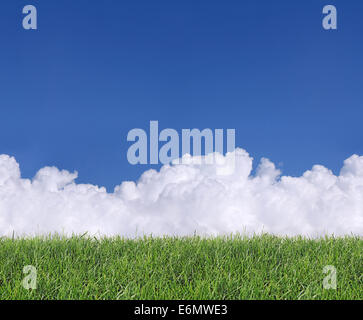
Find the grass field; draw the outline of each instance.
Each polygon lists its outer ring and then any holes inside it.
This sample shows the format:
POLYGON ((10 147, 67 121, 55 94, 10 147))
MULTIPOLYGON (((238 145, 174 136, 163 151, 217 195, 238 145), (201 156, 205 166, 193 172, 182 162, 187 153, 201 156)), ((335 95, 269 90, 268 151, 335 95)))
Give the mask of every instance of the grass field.
POLYGON ((179 238, 148 238, 133 240, 118 238, 95 239, 76 237, 66 239, 58 238, 11 239, 5 238, 0 239, 0 299, 248 299, 363 299, 363 239, 358 237, 332 238, 313 240, 301 238, 282 238, 265 235, 250 238, 236 237, 226 237, 205 239, 197 237, 179 238), (22 268, 27 265, 33 265, 37 270, 37 289, 27 290, 21 285, 25 275, 22 268), (323 289, 323 280, 327 275, 322 272, 325 265, 333 265, 337 271, 337 289, 323 289))

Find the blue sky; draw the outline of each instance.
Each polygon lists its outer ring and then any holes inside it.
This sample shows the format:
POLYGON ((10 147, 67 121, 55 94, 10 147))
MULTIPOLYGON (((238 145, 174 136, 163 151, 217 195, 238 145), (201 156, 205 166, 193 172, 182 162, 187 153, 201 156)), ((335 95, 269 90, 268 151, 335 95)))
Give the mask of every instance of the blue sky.
POLYGON ((132 166, 127 162, 126 153, 130 144, 126 140, 127 132, 134 128, 148 129, 150 120, 158 120, 160 128, 213 128, 236 128, 236 145, 245 149, 257 160, 261 157, 268 157, 288 175, 300 175, 314 164, 322 164, 336 172, 342 165, 342 161, 354 153, 362 155, 363 77, 363 1, 326 0, 288 1, 284 0, 206 1, 194 0, 172 1, 94 1, 4 0, 0 7, 0 152, 14 156, 20 164, 24 177, 32 177, 40 167, 50 165, 80 172, 78 181, 107 186, 109 190, 124 180, 134 180, 150 166, 132 166), (338 31, 327 31, 322 28, 322 8, 328 4, 336 5, 338 12, 338 31), (38 30, 27 31, 22 28, 22 8, 28 4, 36 5, 38 12, 38 30))

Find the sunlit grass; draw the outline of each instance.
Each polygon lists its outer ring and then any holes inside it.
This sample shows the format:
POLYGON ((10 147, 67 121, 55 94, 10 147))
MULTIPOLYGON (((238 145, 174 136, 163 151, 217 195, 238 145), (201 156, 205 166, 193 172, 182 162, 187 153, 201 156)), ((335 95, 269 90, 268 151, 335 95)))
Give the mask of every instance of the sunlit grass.
POLYGON ((360 237, 328 238, 313 240, 302 238, 282 238, 266 235, 249 238, 235 237, 202 238, 198 237, 174 238, 153 238, 149 237, 141 239, 104 238, 100 239, 81 237, 63 238, 59 237, 23 239, 12 239, 4 238, 0 240, 0 299, 363 299, 363 262, 362 258, 363 242, 360 237), (22 287, 23 269, 27 264, 37 267, 37 289, 28 291, 22 287), (337 290, 323 288, 323 280, 327 275, 322 272, 325 265, 333 265, 337 270, 337 290))

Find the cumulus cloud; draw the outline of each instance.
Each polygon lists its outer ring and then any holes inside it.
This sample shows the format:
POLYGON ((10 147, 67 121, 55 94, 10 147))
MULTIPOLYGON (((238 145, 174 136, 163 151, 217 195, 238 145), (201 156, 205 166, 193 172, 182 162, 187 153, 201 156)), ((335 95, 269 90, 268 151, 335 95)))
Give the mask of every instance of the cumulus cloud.
POLYGON ((14 158, 6 155, 0 155, 0 236, 21 235, 30 235, 56 233, 69 234, 87 232, 92 235, 117 235, 132 237, 150 234, 157 236, 164 235, 191 235, 195 233, 203 235, 217 235, 235 233, 248 234, 266 232, 279 235, 303 235, 313 237, 328 235, 363 235, 363 157, 354 155, 345 161, 340 173, 337 177, 327 168, 317 165, 299 177, 283 176, 273 163, 267 159, 262 159, 255 174, 251 175, 253 160, 247 152, 241 149, 237 149, 225 156, 215 153, 215 164, 200 164, 200 158, 186 155, 181 165, 165 165, 159 171, 149 170, 142 174, 138 182, 126 181, 117 186, 113 193, 107 193, 105 188, 93 185, 76 183, 77 174, 51 167, 42 168, 32 180, 21 178, 19 165, 14 158))

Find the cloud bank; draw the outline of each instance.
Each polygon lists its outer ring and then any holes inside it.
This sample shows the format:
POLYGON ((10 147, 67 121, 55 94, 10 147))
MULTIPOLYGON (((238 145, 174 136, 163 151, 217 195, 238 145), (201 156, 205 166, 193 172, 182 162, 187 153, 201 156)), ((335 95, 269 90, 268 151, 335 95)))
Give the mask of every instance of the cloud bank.
POLYGON ((32 180, 21 178, 20 168, 15 159, 7 155, 0 155, 0 236, 10 236, 14 233, 19 236, 45 234, 56 232, 69 235, 73 233, 110 236, 117 235, 132 237, 151 234, 155 236, 168 235, 191 235, 195 233, 203 235, 218 235, 234 233, 243 233, 248 234, 266 232, 279 235, 300 235, 315 237, 333 234, 337 236, 350 235, 363 235, 363 157, 355 155, 346 160, 338 177, 324 166, 316 165, 299 177, 282 176, 273 163, 266 159, 262 159, 255 174, 251 174, 253 160, 245 150, 238 149, 226 155, 215 154, 216 164, 198 165, 199 157, 185 156, 181 165, 164 165, 160 171, 150 170, 144 172, 137 183, 127 181, 116 187, 113 193, 107 193, 105 188, 93 185, 76 183, 77 174, 51 167, 41 168, 32 180))

